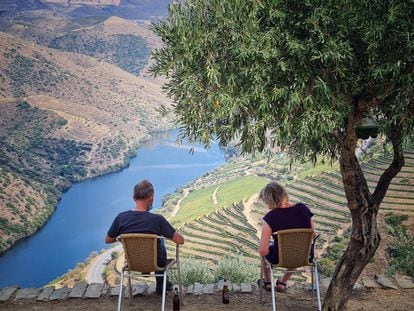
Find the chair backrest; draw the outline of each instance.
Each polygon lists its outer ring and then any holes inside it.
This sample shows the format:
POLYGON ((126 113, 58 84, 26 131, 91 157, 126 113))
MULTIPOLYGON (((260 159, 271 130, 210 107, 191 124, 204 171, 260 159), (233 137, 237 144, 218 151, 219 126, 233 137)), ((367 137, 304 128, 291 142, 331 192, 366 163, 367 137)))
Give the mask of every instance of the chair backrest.
POLYGON ((313 239, 314 229, 287 229, 285 230, 280 230, 276 232, 278 244, 278 253, 279 261, 277 266, 285 268, 292 269, 305 266, 310 265, 309 260, 313 239))
POLYGON ((163 268, 158 267, 157 262, 157 241, 160 237, 156 235, 152 234, 138 234, 132 233, 130 234, 121 234, 119 239, 122 243, 124 249, 125 257, 127 265, 126 265, 125 269, 129 271, 136 271, 146 273, 163 270, 163 268))

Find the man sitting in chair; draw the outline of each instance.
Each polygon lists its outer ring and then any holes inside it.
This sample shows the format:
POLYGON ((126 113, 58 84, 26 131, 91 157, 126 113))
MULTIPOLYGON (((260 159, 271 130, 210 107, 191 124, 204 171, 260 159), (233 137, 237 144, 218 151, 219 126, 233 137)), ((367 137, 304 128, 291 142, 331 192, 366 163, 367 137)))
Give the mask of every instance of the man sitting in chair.
MULTIPOLYGON (((119 235, 126 233, 140 233, 155 234, 170 239, 177 244, 184 244, 184 237, 174 229, 168 221, 162 215, 153 214, 149 212, 152 208, 154 197, 154 190, 152 185, 148 180, 144 180, 135 185, 133 192, 133 198, 135 202, 135 208, 118 214, 114 220, 106 236, 105 241, 107 243, 113 243, 119 235)), ((158 256, 157 261, 159 267, 164 267, 167 263, 167 257, 165 245, 162 239, 158 239, 158 248, 157 252, 158 256)), ((156 293, 162 294, 163 277, 161 276, 156 277, 156 293)), ((167 280, 167 290, 172 291, 172 283, 167 280)))

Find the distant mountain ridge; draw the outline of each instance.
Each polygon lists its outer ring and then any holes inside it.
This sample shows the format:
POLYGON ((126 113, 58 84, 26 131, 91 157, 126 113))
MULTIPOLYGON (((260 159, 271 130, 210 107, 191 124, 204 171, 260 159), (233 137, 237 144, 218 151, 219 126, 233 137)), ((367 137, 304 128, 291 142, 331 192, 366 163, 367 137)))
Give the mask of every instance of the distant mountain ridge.
POLYGON ((71 5, 80 4, 94 6, 100 6, 113 5, 118 6, 121 4, 121 0, 43 0, 42 2, 59 4, 66 5, 71 5))
POLYGON ((0 3, 0 12, 21 11, 25 10, 46 9, 50 7, 42 1, 40 0, 2 0, 0 3))
POLYGON ((73 18, 78 18, 92 16, 117 16, 128 19, 134 19, 149 20, 167 15, 167 10, 170 0, 68 0, 43 0, 41 1, 53 7, 54 9, 69 15, 73 18))

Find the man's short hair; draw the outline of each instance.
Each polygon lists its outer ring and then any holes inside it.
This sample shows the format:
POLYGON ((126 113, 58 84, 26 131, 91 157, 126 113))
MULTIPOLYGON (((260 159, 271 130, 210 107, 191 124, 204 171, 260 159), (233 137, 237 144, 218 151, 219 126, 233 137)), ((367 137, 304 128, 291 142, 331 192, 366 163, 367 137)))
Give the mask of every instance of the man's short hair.
POLYGON ((133 199, 136 200, 143 200, 148 199, 152 194, 153 196, 154 192, 153 186, 148 180, 144 180, 135 185, 133 193, 133 199))

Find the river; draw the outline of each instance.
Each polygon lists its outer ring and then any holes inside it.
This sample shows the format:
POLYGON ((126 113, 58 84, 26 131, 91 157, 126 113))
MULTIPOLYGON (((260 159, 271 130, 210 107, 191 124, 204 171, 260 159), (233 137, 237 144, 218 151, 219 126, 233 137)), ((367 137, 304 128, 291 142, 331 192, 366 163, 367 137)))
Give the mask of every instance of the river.
POLYGON ((162 197, 224 163, 224 154, 215 143, 207 150, 199 146, 194 146, 194 155, 189 154, 190 146, 184 144, 180 146, 175 144, 176 132, 174 131, 155 136, 149 141, 142 145, 128 167, 118 172, 74 184, 62 197, 53 216, 43 228, 30 237, 19 242, 12 248, 0 257, 0 287, 15 285, 23 287, 39 287, 48 283, 76 266, 78 262, 84 261, 92 251, 99 251, 107 246, 104 242, 105 235, 114 217, 120 212, 133 208, 132 191, 134 184, 143 179, 148 179, 153 183, 155 190, 155 196, 154 209, 160 207, 162 197))

